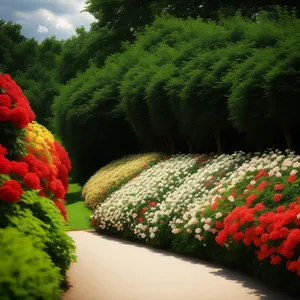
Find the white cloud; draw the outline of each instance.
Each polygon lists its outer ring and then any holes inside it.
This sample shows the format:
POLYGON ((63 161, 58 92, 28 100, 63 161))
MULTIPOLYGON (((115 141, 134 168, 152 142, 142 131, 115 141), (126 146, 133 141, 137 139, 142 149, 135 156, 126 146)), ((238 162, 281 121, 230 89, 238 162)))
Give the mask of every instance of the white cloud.
MULTIPOLYGON (((23 33, 28 37, 35 36, 39 41, 49 36, 55 35, 59 39, 65 39, 76 33, 75 32, 76 27, 84 26, 89 31, 90 24, 96 20, 91 14, 82 11, 85 5, 85 0, 48 0, 43 4, 37 5, 43 1, 33 0, 35 4, 32 10, 27 6, 18 8, 20 10, 12 10, 10 20, 19 22, 23 27, 23 33), (46 27, 48 31, 44 31, 46 27), (43 32, 43 35, 38 34, 43 32)), ((0 4, 0 18, 1 16, 1 2, 0 4)), ((23 0, 11 0, 14 1, 25 1, 23 0)))
POLYGON ((39 33, 47 33, 48 32, 48 28, 41 25, 40 24, 37 30, 39 33))

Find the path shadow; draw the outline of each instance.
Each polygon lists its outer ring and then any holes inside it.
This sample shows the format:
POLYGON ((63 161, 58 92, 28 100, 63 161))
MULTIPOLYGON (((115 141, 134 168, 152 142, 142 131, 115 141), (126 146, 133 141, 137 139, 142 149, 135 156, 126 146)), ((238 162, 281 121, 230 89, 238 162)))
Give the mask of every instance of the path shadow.
POLYGON ((110 241, 124 245, 127 245, 144 249, 153 253, 159 254, 168 257, 173 257, 182 261, 193 264, 200 265, 207 267, 209 273, 214 275, 219 276, 228 280, 237 282, 242 285, 242 286, 251 290, 247 293, 257 296, 261 300, 295 300, 300 298, 287 295, 280 291, 271 288, 264 283, 258 278, 249 276, 249 275, 225 268, 218 264, 211 262, 204 261, 199 258, 195 258, 172 252, 162 249, 154 248, 150 246, 143 244, 121 239, 114 237, 110 236, 102 235, 94 231, 90 231, 87 233, 99 236, 105 240, 110 241))

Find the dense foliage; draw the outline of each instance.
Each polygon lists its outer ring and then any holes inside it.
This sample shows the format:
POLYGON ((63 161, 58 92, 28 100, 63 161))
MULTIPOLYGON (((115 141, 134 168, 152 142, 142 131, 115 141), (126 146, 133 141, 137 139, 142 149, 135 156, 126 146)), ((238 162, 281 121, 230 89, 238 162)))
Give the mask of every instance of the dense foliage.
POLYGON ((59 270, 52 262, 47 254, 36 247, 35 243, 30 236, 26 236, 21 232, 13 228, 8 228, 4 229, 0 229, 0 245, 1 249, 0 264, 0 296, 2 300, 19 299, 42 299, 46 300, 53 299, 59 299, 60 292, 59 287, 59 282, 61 278, 59 274, 59 270))
POLYGON ((18 85, 14 82, 8 74, 0 75, 0 125, 1 129, 0 142, 0 224, 1 246, 0 299, 54 299, 59 298, 61 290, 60 285, 65 278, 67 269, 75 258, 75 246, 73 241, 65 232, 66 211, 63 203, 63 199, 68 188, 68 176, 71 166, 67 153, 59 143, 55 141, 51 133, 42 126, 33 121, 35 116, 27 99, 18 85))
POLYGON ((151 245, 165 248, 219 262, 228 266, 245 269, 255 273, 274 286, 286 289, 299 294, 300 258, 299 237, 300 214, 299 179, 300 157, 289 151, 283 153, 277 150, 248 156, 242 152, 214 157, 185 155, 177 155, 168 160, 159 162, 151 168, 144 171, 134 179, 107 197, 104 203, 95 208, 92 217, 92 223, 98 232, 111 234, 126 238, 142 241, 151 245))
MULTIPOLYGON (((115 148, 137 138, 145 151, 156 151, 169 153, 184 152, 231 152, 236 149, 255 150, 276 146, 282 149, 286 147, 299 149, 299 143, 292 138, 298 134, 299 125, 297 96, 298 92, 299 29, 300 21, 292 13, 279 8, 274 14, 261 12, 254 21, 240 15, 215 21, 190 20, 186 21, 173 18, 159 18, 142 34, 138 34, 135 44, 125 47, 123 52, 109 57, 102 68, 93 67, 73 80, 61 89, 60 97, 56 97, 53 109, 55 126, 70 154, 77 178, 83 182, 95 171, 94 165, 102 166, 121 155, 115 148), (90 157, 84 156, 88 148, 90 157)), ((124 153, 139 151, 142 147, 131 141, 131 147, 124 147, 124 153)))

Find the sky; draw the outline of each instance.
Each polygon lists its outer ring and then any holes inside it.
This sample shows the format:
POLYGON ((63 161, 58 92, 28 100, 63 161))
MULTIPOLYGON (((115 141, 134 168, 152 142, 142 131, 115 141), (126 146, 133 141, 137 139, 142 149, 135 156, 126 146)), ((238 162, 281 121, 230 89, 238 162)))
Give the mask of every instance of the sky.
POLYGON ((48 37, 55 35, 59 39, 66 39, 72 36, 75 32, 76 28, 83 25, 88 31, 91 23, 95 20, 93 16, 86 12, 81 12, 85 5, 85 0, 0 0, 0 19, 3 19, 7 21, 12 21, 22 25, 22 34, 29 38, 33 37, 39 41, 39 42, 48 37))

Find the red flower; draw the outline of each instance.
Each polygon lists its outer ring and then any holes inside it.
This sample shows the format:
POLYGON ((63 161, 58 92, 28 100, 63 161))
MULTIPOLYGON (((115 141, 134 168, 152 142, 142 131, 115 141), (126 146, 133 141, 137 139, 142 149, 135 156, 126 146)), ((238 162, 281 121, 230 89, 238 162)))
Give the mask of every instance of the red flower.
POLYGON ((235 242, 237 242, 244 239, 244 233, 242 232, 238 232, 236 233, 235 233, 233 237, 234 237, 235 242))
POLYGON ((275 230, 271 232, 269 236, 270 240, 274 240, 282 238, 281 237, 280 232, 279 231, 275 231, 275 230))
POLYGON ((10 173, 10 162, 9 160, 5 158, 0 156, 0 174, 4 174, 5 175, 10 173))
POLYGON ((4 156, 8 154, 7 149, 0 144, 0 155, 3 155, 4 156))
POLYGON ((219 202, 215 202, 211 205, 212 211, 215 211, 218 206, 219 206, 219 202))
POLYGON ((28 124, 30 122, 27 111, 25 108, 21 107, 16 107, 10 110, 10 121, 20 128, 25 128, 28 124))
POLYGON ((63 199, 65 195, 65 191, 64 187, 62 183, 59 179, 56 179, 56 185, 57 189, 54 191, 54 195, 56 198, 63 199))
POLYGON ((221 245, 225 243, 227 241, 228 237, 228 235, 224 232, 226 231, 221 231, 215 239, 217 243, 221 245))
POLYGON ((258 185, 257 190, 259 192, 263 190, 264 190, 267 185, 267 183, 268 182, 264 181, 262 182, 258 185))
POLYGON ((11 100, 9 96, 5 94, 0 94, 0 106, 4 106, 10 108, 12 103, 11 104, 11 100))
POLYGON ((14 180, 7 180, 9 181, 4 182, 0 188, 0 199, 6 202, 14 203, 18 201, 23 193, 23 188, 22 190, 21 186, 18 181, 14 180))
POLYGON ((263 244, 262 243, 261 239, 257 238, 255 238, 254 241, 255 246, 259 247, 263 244))
POLYGON ((271 255, 271 264, 274 265, 279 265, 280 264, 282 259, 281 258, 280 256, 276 255, 271 255))
POLYGON ((277 207, 276 211, 277 213, 281 213, 285 212, 285 208, 286 209, 284 206, 280 206, 278 207, 277 207))
POLYGON ((260 225, 256 227, 255 230, 255 234, 258 235, 262 235, 264 232, 264 228, 260 225))
POLYGON ((235 234, 238 230, 240 226, 238 223, 233 223, 232 225, 231 223, 229 230, 230 234, 235 234))
POLYGON ((250 185, 247 186, 247 190, 249 190, 249 191, 253 189, 254 187, 254 186, 250 184, 250 185))
POLYGON ((141 223, 143 222, 143 218, 141 217, 137 219, 139 220, 138 221, 141 223))
POLYGON ((282 196, 282 194, 275 194, 274 196, 274 200, 275 202, 279 202, 281 200, 282 196))
POLYGON ((265 171, 264 170, 260 170, 259 172, 255 177, 256 182, 259 178, 260 178, 264 176, 265 176, 265 171))
POLYGON ((150 206, 153 207, 157 206, 156 205, 156 202, 152 201, 151 203, 150 201, 150 206))
POLYGON ((65 207, 63 203, 61 203, 63 202, 59 200, 55 200, 54 202, 56 206, 59 210, 65 221, 67 221, 67 212, 65 207))
POLYGON ((274 190, 276 191, 281 190, 284 188, 284 184, 277 184, 274 186, 274 190))
POLYGON ((257 198, 257 195, 255 194, 251 194, 253 195, 248 196, 246 200, 246 203, 249 208, 251 206, 253 201, 257 198))
POLYGON ((38 176, 34 173, 29 173, 24 176, 24 182, 27 187, 33 189, 37 190, 40 189, 40 180, 38 176))
POLYGON ((291 183, 295 181, 297 179, 296 175, 292 174, 294 175, 290 175, 288 178, 288 181, 291 183))
POLYGON ((224 224, 222 222, 218 221, 215 223, 215 227, 218 229, 220 229, 224 228, 224 224))
POLYGON ((142 207, 142 212, 146 212, 147 210, 147 208, 145 206, 143 209, 142 207))
POLYGON ((5 122, 9 120, 10 118, 10 109, 8 107, 4 106, 0 106, 0 120, 1 122, 5 122))
POLYGON ((28 173, 28 164, 24 162, 21 162, 11 161, 10 166, 11 170, 10 172, 20 176, 23 177, 28 173))
POLYGON ((261 239, 263 243, 267 243, 269 239, 269 234, 265 233, 263 235, 262 233, 261 239))
POLYGON ((253 210, 255 211, 253 212, 261 211, 265 209, 265 206, 261 203, 257 203, 259 204, 256 204, 253 210))

